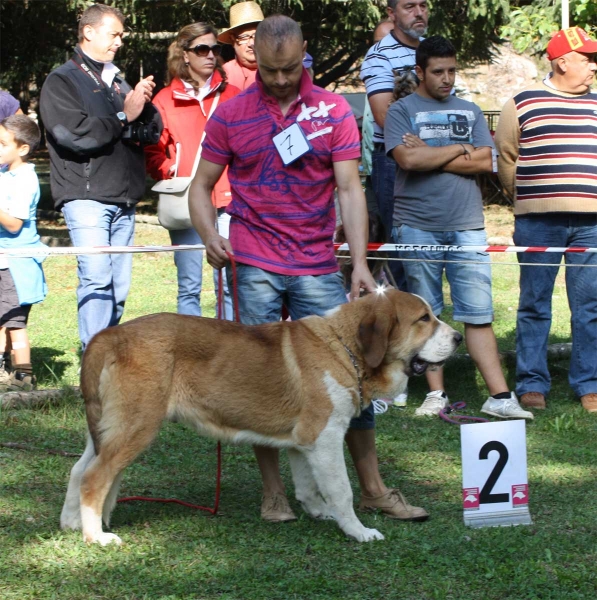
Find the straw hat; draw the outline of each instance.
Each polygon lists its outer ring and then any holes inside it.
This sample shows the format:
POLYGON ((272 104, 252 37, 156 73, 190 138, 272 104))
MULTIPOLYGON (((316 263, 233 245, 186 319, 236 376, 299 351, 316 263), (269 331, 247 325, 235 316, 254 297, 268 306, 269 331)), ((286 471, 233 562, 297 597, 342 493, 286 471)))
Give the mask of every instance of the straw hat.
POLYGON ((235 40, 234 38, 237 30, 247 25, 256 24, 264 20, 263 12, 257 3, 253 1, 243 1, 231 6, 230 11, 230 28, 224 30, 218 35, 217 40, 222 43, 233 45, 235 40))

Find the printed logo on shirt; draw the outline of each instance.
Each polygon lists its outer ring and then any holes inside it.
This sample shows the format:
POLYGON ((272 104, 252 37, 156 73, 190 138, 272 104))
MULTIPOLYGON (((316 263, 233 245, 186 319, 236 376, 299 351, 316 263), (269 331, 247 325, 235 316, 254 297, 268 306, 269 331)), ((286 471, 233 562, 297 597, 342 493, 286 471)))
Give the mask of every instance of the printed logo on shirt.
POLYGON ((439 111, 419 112, 412 120, 413 127, 418 136, 430 146, 442 146, 454 143, 472 143, 472 127, 475 119, 474 112, 467 110, 450 110, 446 111, 439 111))

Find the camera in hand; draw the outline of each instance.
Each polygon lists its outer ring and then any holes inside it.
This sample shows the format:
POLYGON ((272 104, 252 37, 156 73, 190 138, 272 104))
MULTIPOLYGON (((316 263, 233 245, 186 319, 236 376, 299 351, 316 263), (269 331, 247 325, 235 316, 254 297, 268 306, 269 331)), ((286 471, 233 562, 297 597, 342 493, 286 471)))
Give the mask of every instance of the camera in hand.
POLYGON ((126 125, 122 132, 122 140, 133 143, 137 143, 143 146, 157 144, 160 137, 160 130, 158 124, 154 122, 146 123, 136 121, 126 125))

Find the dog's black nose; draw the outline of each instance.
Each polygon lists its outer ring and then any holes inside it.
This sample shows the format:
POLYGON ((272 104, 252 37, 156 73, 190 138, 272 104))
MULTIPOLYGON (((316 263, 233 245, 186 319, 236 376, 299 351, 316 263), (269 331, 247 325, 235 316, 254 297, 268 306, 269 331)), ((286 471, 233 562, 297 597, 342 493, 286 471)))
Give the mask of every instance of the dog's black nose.
POLYGON ((454 333, 454 340, 457 346, 458 345, 463 341, 463 335, 460 333, 456 331, 454 333))

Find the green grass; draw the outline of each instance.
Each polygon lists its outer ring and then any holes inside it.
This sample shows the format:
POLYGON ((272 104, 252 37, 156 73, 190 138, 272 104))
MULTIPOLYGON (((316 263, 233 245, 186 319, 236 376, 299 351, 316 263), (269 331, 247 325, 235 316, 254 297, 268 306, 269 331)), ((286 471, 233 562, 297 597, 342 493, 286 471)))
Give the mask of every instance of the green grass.
MULTIPOLYGON (((548 409, 526 426, 532 526, 473 530, 462 525, 459 428, 434 419, 414 419, 414 409, 426 392, 424 378, 411 381, 409 409, 393 409, 378 418, 377 435, 381 472, 388 484, 397 485, 413 503, 426 507, 433 517, 426 523, 401 523, 363 514, 364 525, 381 529, 386 541, 360 545, 345 538, 333 522, 312 522, 291 499, 299 518, 297 523, 270 526, 259 519, 260 481, 254 457, 249 447, 223 446, 222 509, 216 518, 175 505, 132 503, 119 505, 113 516, 112 529, 125 540, 122 548, 85 546, 79 532, 62 532, 57 525, 70 470, 76 459, 0 447, 0 596, 3 600, 48 599, 235 599, 480 599, 594 599, 597 595, 597 526, 595 442, 597 419, 584 413, 568 388, 566 363, 551 363, 554 382, 548 409)), ((166 424, 156 443, 127 470, 120 494, 172 497, 211 506, 215 487, 215 442, 199 438, 182 424, 166 424)), ((32 310, 30 330, 37 372, 42 388, 76 384, 78 368, 74 258, 48 258, 45 268, 51 291, 46 301, 32 310)), ((0 413, 0 439, 42 448, 81 452, 84 445, 85 422, 81 401, 71 395, 55 406, 34 410, 5 410, 0 413)), ((126 311, 126 319, 153 312, 175 310, 176 280, 171 254, 141 254, 134 257, 134 281, 126 311)), ((501 350, 513 350, 518 271, 511 256, 494 257, 494 296, 497 316, 496 329, 501 350)), ((450 362, 445 376, 451 400, 464 400, 476 414, 488 393, 469 361, 450 362)), ((569 341, 569 318, 561 275, 555 297, 552 342, 569 341)), ((136 243, 168 243, 167 234, 159 228, 139 226, 136 243)), ((206 314, 213 315, 214 297, 210 269, 204 270, 206 314)), ((283 477, 291 489, 287 460, 283 458, 283 477)), ((353 469, 348 466, 356 497, 359 492, 353 469)), ((513 384, 513 369, 506 363, 508 381, 513 384)))

